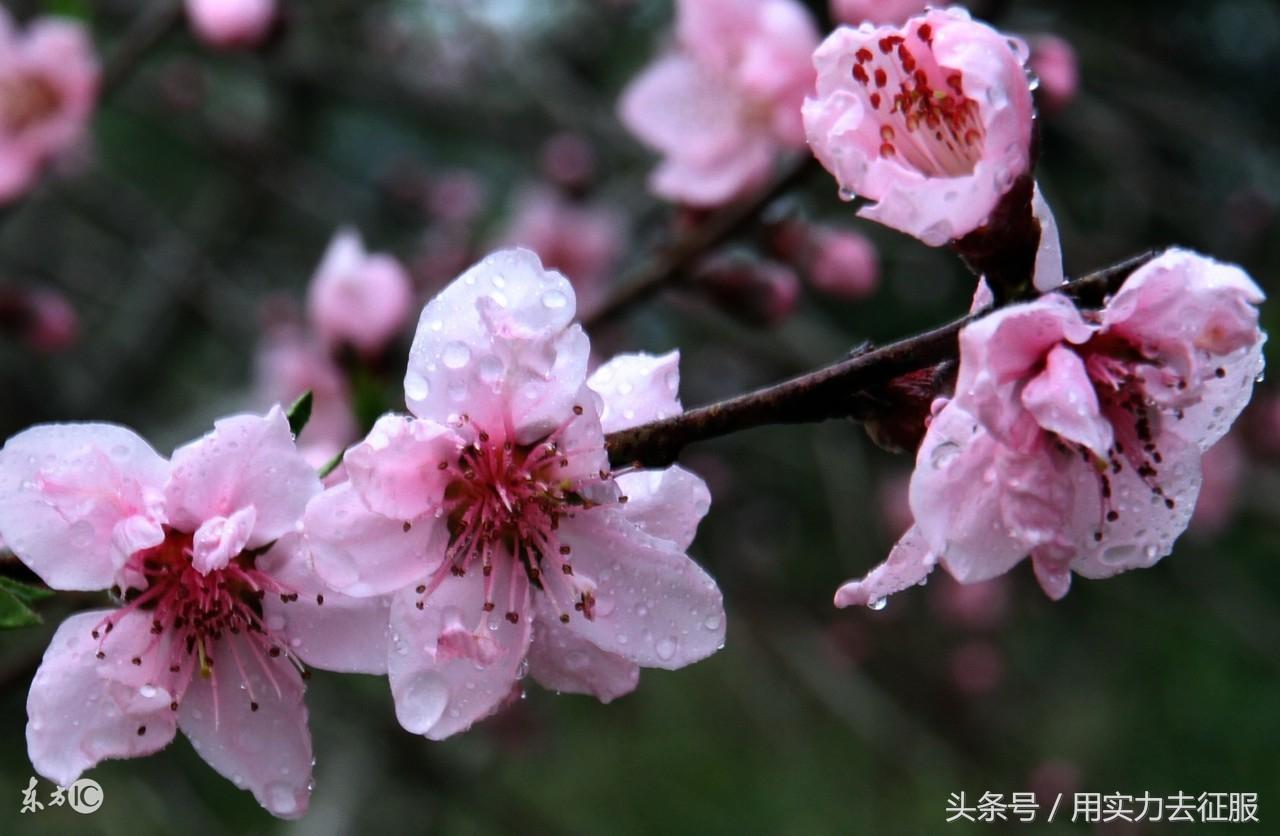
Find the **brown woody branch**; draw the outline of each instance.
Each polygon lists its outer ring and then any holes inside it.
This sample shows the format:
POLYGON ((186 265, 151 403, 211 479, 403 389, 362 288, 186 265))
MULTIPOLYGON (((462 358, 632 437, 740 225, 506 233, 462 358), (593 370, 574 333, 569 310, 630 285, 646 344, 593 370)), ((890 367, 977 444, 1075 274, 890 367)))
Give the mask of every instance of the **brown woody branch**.
MULTIPOLYGON (((851 356, 824 368, 743 395, 687 411, 679 415, 608 434, 606 443, 610 461, 616 466, 664 467, 671 464, 688 444, 764 425, 818 422, 834 418, 860 417, 857 408, 866 392, 887 385, 896 378, 957 357, 959 331, 987 311, 980 311, 919 335, 851 356)), ((1061 290, 1085 307, 1099 307, 1107 295, 1115 292, 1132 271, 1156 255, 1149 251, 1067 283, 1061 290)))

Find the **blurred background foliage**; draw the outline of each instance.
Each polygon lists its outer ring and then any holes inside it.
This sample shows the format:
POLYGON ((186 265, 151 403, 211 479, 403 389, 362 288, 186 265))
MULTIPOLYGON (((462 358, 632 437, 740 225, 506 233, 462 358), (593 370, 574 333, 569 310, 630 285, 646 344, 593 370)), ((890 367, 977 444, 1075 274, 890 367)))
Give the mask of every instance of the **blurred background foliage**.
MULTIPOLYGON (((639 690, 611 706, 529 688, 526 700, 462 736, 436 745, 398 730, 384 680, 316 673, 309 692, 318 768, 312 811, 301 823, 279 823, 202 763, 183 739, 151 759, 108 763, 91 773, 107 791, 104 808, 87 818, 64 808, 20 816, 20 796, 31 775, 23 738, 25 690, 55 624, 83 599, 40 603, 46 625, 0 636, 0 833, 210 833, 752 833, 1081 832, 1083 825, 944 825, 948 793, 998 793, 1258 791, 1264 832, 1280 794, 1280 524, 1280 419, 1274 383, 1264 383, 1237 431, 1248 452, 1228 525, 1189 534, 1159 566, 1101 583, 1079 582, 1062 604, 1046 601, 1023 565, 1002 586, 964 595, 942 576, 896 597, 883 612, 834 610, 834 586, 878 563, 904 524, 901 491, 911 461, 878 451, 853 424, 764 429, 700 446, 684 458, 710 482, 715 500, 692 551, 722 583, 730 616, 726 650, 682 672, 645 671, 639 690)), ((673 16, 667 2, 470 0, 292 1, 274 41, 258 52, 210 53, 176 23, 103 103, 80 170, 47 181, 0 220, 0 282, 54 287, 67 296, 81 321, 76 346, 48 356, 0 340, 0 427, 5 437, 39 420, 104 419, 133 425, 163 451, 204 431, 215 416, 258 404, 253 373, 265 319, 297 305, 334 229, 349 224, 411 267, 423 300, 494 240, 520 187, 542 179, 541 148, 565 130, 589 140, 596 156, 589 197, 624 213, 629 235, 618 277, 671 236, 672 210, 647 196, 643 179, 653 159, 622 131, 612 110, 618 91, 664 42, 673 16), (484 194, 477 216, 459 227, 426 206, 429 183, 458 170, 476 176, 484 194)), ((1061 34, 1080 53, 1082 92, 1067 109, 1042 119, 1040 182, 1057 215, 1072 275, 1151 247, 1180 243, 1241 264, 1273 295, 1280 291, 1279 7, 1267 0, 1026 1, 974 6, 1008 32, 1061 34)), ((753 331, 689 293, 667 292, 592 335, 600 351, 681 349, 684 403, 699 404, 829 361, 865 340, 882 342, 952 318, 965 309, 974 284, 951 255, 854 219, 824 175, 772 210, 859 228, 879 245, 884 277, 874 297, 850 304, 808 295, 780 328, 753 331)), ((52 9, 86 17, 105 56, 155 0, 5 3, 20 17, 52 9)), ((363 421, 398 407, 405 341, 361 374, 357 405, 363 421)), ((1096 832, 1134 835, 1178 829, 1113 823, 1096 832)), ((1273 333, 1280 325, 1274 302, 1263 313, 1273 333)))

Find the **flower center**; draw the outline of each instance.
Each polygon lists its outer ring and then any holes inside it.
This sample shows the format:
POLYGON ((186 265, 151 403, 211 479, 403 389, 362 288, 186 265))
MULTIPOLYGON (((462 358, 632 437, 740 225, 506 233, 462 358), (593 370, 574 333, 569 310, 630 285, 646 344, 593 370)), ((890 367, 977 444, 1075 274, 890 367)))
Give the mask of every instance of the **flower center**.
POLYGON ((0 125, 8 134, 15 135, 46 119, 58 110, 63 100, 60 91, 43 76, 34 74, 22 74, 0 79, 0 125))
POLYGON ((215 675, 214 645, 225 636, 244 636, 244 641, 222 644, 230 660, 218 659, 220 672, 229 663, 249 691, 252 710, 258 710, 248 674, 251 665, 257 664, 274 685, 274 676, 267 659, 284 655, 305 676, 304 666, 274 634, 263 617, 262 600, 270 593, 287 603, 299 597, 255 566, 255 558, 262 550, 242 552, 222 568, 203 574, 192 565, 193 535, 166 528, 164 542, 130 555, 121 573, 124 586, 112 588, 126 603, 97 624, 92 634, 99 642, 98 659, 107 658, 106 639, 123 616, 134 611, 151 615, 150 641, 142 648, 132 648, 131 664, 140 667, 146 664, 155 682, 173 696, 172 709, 176 710, 178 698, 196 673, 207 678, 215 675))
POLYGON ((879 127, 879 151, 882 158, 893 158, 927 176, 956 177, 972 174, 984 148, 985 132, 977 102, 964 95, 963 73, 940 66, 932 54, 932 26, 922 22, 912 35, 891 35, 879 39, 874 48, 864 47, 856 51, 852 74, 871 113, 870 121, 879 127))
POLYGON ((484 616, 496 611, 501 597, 507 621, 518 624, 530 589, 542 591, 565 624, 576 611, 588 619, 594 618, 594 586, 574 575, 570 546, 561 542, 558 532, 561 520, 601 504, 584 493, 588 485, 610 482, 613 475, 603 470, 582 477, 583 459, 599 449, 567 449, 565 432, 583 409, 575 405, 574 417, 544 438, 532 444, 515 444, 506 433, 494 435, 463 417, 474 428, 474 440, 461 449, 456 460, 443 462, 438 466, 454 477, 446 489, 444 506, 450 538, 443 564, 425 584, 418 586, 418 609, 446 577, 462 577, 471 571, 480 571, 484 578, 484 616))

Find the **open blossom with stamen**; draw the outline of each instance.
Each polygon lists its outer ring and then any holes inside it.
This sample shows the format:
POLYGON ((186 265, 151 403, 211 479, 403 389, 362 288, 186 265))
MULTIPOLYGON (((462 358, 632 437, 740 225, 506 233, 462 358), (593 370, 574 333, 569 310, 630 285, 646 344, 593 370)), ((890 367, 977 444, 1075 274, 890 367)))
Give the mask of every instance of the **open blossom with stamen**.
POLYGON ((1264 299, 1261 290, 1241 269, 1175 248, 1138 269, 1100 311, 1081 312, 1060 293, 1001 309, 962 330, 955 399, 938 404, 917 457, 910 498, 915 522, 882 565, 836 592, 837 606, 872 603, 923 579, 938 561, 960 582, 976 582, 1003 574, 1028 555, 1044 591, 1055 600, 1068 592, 1072 572, 1094 579, 1153 565, 1168 553, 1189 522, 1201 482, 1201 456, 1225 434, 1248 401, 1263 364, 1257 306, 1264 299))
POLYGON ((40 425, 11 438, 0 452, 0 535, 25 564, 56 590, 112 590, 119 607, 73 615, 59 627, 36 674, 28 700, 27 742, 32 764, 39 773, 65 787, 100 760, 148 755, 170 743, 179 727, 211 767, 252 793, 267 810, 286 819, 303 815, 310 797, 312 753, 303 694, 303 665, 372 673, 385 672, 385 656, 367 649, 385 647, 387 609, 382 601, 352 599, 329 592, 309 569, 296 528, 307 501, 322 489, 315 473, 296 451, 286 418, 277 406, 264 417, 243 414, 218 421, 210 434, 177 450, 168 462, 130 430, 107 424, 40 425))
POLYGON ((366 354, 376 354, 393 339, 406 320, 412 299, 412 283, 405 269, 390 255, 366 252, 359 233, 352 229, 342 229, 334 236, 308 288, 308 314, 316 331, 330 346, 349 345, 366 354))
POLYGON ((78 22, 42 17, 19 34, 7 11, 0 7, 0 202, 7 202, 29 189, 47 163, 69 151, 82 139, 96 100, 99 82, 99 67, 88 34, 78 22))
POLYGON ((961 9, 931 10, 898 26, 841 27, 831 34, 812 56, 817 70, 817 94, 804 102, 803 117, 809 143, 819 160, 837 179, 843 196, 875 200, 858 214, 912 235, 935 247, 981 227, 1010 187, 1030 169, 1033 113, 1032 95, 1024 67, 1028 52, 1024 44, 972 19, 961 9))
POLYGON ((185 0, 185 10, 193 31, 202 40, 212 46, 222 48, 251 47, 256 45, 266 37, 277 16, 277 0, 185 0))
POLYGON ((388 665, 398 718, 408 730, 437 740, 466 729, 502 706, 525 671, 549 689, 592 694, 607 702, 635 688, 640 666, 676 669, 713 653, 724 641, 724 614, 716 583, 685 554, 710 501, 703 480, 676 466, 660 471, 611 471, 603 433, 679 412, 677 356, 620 355, 587 378, 588 338, 573 320, 576 302, 569 282, 525 249, 492 253, 447 287, 422 311, 404 385, 411 416, 386 415, 344 459, 350 479, 310 502, 303 522, 316 570, 332 587, 352 595, 393 594, 388 665))
POLYGON ((622 121, 640 140, 665 156, 650 178, 650 188, 660 197, 698 207, 712 207, 732 200, 761 185, 769 177, 779 151, 804 146, 804 133, 798 112, 814 80, 811 56, 819 38, 809 13, 795 0, 678 0, 676 48, 653 62, 623 93, 619 107, 622 121))

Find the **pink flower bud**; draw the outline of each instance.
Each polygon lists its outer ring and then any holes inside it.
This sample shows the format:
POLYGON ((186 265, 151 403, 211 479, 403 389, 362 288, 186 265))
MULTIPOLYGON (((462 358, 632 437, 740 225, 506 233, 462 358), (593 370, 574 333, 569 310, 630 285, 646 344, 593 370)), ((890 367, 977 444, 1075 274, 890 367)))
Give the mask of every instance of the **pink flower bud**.
POLYGON ((736 255, 724 255, 707 260, 697 269, 697 277, 703 290, 728 313, 748 324, 761 327, 779 326, 794 310, 800 294, 800 282, 793 269, 781 263, 736 255))
POLYGON ((397 261, 388 255, 367 253, 357 232, 346 228, 335 236, 312 280, 308 293, 308 313, 318 335, 331 345, 348 344, 365 354, 377 353, 390 341, 405 322, 411 302, 412 289, 409 277, 397 261))
POLYGON ((79 318, 74 309, 63 294, 47 289, 36 289, 26 295, 28 318, 22 335, 30 347, 41 352, 57 352, 68 348, 74 344, 79 334, 79 318))
POLYGON ((1029 67, 1040 83, 1037 91, 1046 111, 1059 111, 1073 101, 1079 89, 1079 68, 1075 49, 1064 39, 1054 35, 1042 35, 1031 40, 1029 67))
POLYGON ((875 246, 869 239, 857 232, 830 228, 814 229, 812 244, 813 249, 808 268, 808 276, 814 288, 833 296, 846 299, 859 299, 870 295, 876 290, 879 280, 879 258, 875 246))
POLYGON ((218 48, 236 48, 256 46, 264 40, 277 17, 277 0, 184 0, 188 19, 195 34, 209 45, 218 48))
POLYGON ((541 151, 541 166, 548 179, 566 188, 578 188, 590 181, 595 169, 595 153, 590 143, 581 135, 568 132, 560 132, 547 140, 541 151))
POLYGON ((846 199, 856 196, 876 201, 858 213, 938 247, 981 226, 1016 180, 1029 171, 1033 108, 1030 88, 1023 65, 1027 55, 1025 45, 971 19, 964 10, 932 10, 898 27, 842 27, 830 35, 813 56, 818 73, 816 96, 805 101, 803 115, 809 143, 820 161, 834 174, 846 199))

